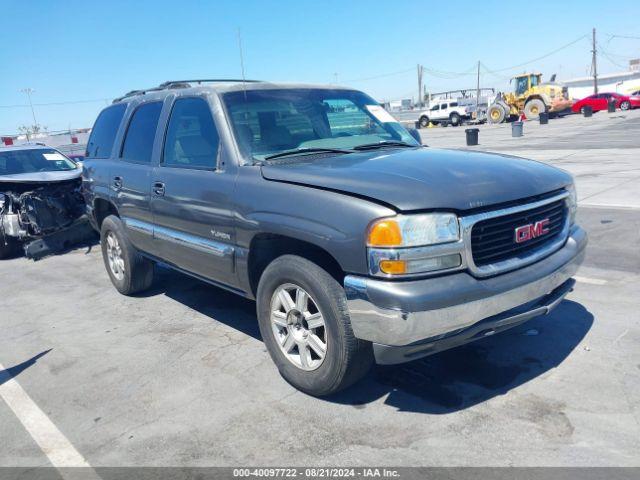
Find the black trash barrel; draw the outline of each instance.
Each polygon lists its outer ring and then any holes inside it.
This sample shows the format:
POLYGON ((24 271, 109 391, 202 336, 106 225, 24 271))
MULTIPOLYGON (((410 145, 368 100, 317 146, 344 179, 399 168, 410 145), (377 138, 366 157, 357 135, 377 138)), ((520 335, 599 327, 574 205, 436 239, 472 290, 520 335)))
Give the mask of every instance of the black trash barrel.
POLYGON ((615 113, 616 109, 615 100, 614 98, 609 98, 608 101, 608 113, 615 113))
POLYGON ((542 124, 548 124, 549 120, 549 113, 547 112, 540 112, 539 117, 539 123, 542 124))
POLYGON ((469 147, 470 146, 478 145, 478 140, 479 130, 480 129, 476 128, 465 129, 466 137, 466 143, 469 147))
POLYGON ((584 117, 591 117, 593 113, 593 110, 591 106, 583 106, 582 109, 584 117))
POLYGON ((515 121, 513 122, 512 123, 512 137, 519 137, 523 136, 523 122, 521 121, 515 121))

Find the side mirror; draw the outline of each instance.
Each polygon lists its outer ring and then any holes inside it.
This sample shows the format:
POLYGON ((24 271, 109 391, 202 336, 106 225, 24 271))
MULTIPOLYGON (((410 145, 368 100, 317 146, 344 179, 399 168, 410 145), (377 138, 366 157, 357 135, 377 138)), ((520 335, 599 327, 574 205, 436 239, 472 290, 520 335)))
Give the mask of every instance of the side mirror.
POLYGON ((413 128, 409 128, 408 131, 413 138, 421 145, 422 145, 422 140, 420 134, 417 129, 413 128))

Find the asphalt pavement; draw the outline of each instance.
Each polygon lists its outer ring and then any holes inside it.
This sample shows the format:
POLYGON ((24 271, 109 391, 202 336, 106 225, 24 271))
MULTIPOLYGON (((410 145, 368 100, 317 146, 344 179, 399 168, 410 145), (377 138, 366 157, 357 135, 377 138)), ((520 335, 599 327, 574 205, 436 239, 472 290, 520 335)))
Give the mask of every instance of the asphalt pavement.
MULTIPOLYGON (((20 257, 0 262, 0 395, 0 466, 46 466, 55 461, 95 466, 379 465, 414 466, 640 466, 640 110, 623 114, 598 113, 590 119, 575 116, 552 120, 548 126, 527 121, 522 138, 512 138, 510 125, 480 126, 480 149, 529 157, 567 169, 576 176, 580 204, 578 220, 590 233, 587 259, 578 274, 576 288, 555 311, 502 334, 401 366, 376 367, 363 382, 331 398, 315 399, 297 391, 280 378, 260 339, 253 302, 160 267, 152 290, 133 299, 119 295, 109 282, 98 247, 83 248, 35 262, 20 257)), ((421 129, 425 143, 433 147, 464 148, 464 127, 421 129)))

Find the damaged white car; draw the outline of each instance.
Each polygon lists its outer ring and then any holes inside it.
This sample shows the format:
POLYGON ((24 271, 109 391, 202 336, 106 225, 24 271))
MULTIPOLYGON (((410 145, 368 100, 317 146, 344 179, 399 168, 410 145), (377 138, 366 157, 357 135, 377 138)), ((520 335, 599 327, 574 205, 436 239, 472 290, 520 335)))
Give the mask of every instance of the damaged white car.
POLYGON ((36 145, 24 145, 0 148, 0 259, 16 254, 22 246, 27 257, 37 259, 54 252, 64 250, 91 237, 93 233, 85 217, 85 206, 81 192, 81 167, 53 148, 38 144, 36 145))

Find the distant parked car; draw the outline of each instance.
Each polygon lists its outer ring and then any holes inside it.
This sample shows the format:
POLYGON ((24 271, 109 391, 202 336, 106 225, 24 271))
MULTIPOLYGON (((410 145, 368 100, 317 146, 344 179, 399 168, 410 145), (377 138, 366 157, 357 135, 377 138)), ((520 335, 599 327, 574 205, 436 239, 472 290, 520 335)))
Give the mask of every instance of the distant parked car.
POLYGON ((467 120, 470 118, 465 109, 465 107, 459 105, 457 100, 433 100, 434 104, 428 111, 423 113, 419 119, 419 123, 420 127, 427 127, 431 121, 432 124, 441 124, 445 126, 449 124, 456 126, 460 125, 463 120, 467 120))
POLYGON ((616 108, 620 108, 622 110, 627 110, 640 107, 640 98, 636 97, 632 97, 615 93, 600 93, 582 99, 574 103, 571 110, 575 113, 584 113, 584 107, 591 106, 594 112, 602 110, 607 110, 609 99, 611 98, 615 99, 616 108))

